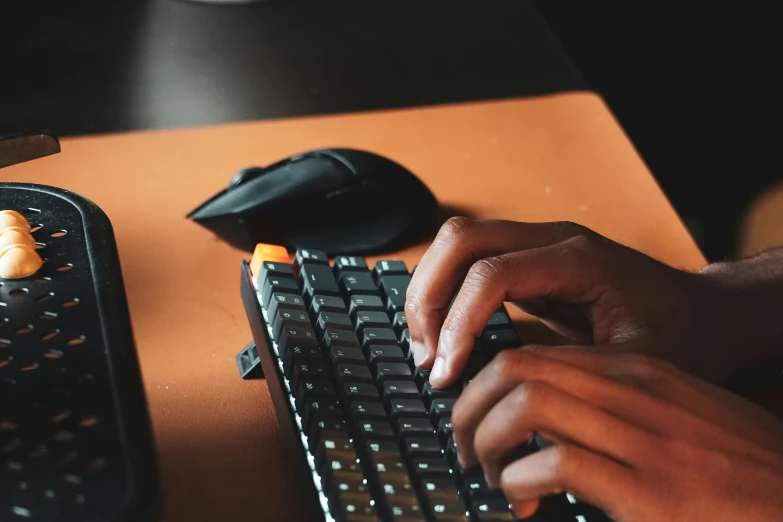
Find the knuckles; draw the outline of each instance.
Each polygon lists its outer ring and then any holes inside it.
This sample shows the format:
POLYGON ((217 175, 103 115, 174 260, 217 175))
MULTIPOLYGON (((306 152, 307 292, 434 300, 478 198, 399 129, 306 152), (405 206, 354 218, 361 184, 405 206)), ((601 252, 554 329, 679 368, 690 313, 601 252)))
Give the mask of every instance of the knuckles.
POLYGON ((435 239, 435 243, 450 243, 461 242, 468 236, 475 226, 475 221, 469 218, 462 216, 457 216, 451 218, 444 223, 440 229, 435 239))

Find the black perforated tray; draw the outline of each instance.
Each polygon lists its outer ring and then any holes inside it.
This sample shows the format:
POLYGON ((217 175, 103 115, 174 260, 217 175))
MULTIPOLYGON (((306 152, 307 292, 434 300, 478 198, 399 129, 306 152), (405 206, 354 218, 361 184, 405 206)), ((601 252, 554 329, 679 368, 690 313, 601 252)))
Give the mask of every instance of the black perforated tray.
POLYGON ((45 265, 34 275, 22 280, 0 279, 0 521, 105 522, 156 520, 159 504, 155 453, 116 246, 110 222, 97 206, 73 193, 50 187, 25 184, 0 183, 0 210, 16 210, 28 218, 45 265))

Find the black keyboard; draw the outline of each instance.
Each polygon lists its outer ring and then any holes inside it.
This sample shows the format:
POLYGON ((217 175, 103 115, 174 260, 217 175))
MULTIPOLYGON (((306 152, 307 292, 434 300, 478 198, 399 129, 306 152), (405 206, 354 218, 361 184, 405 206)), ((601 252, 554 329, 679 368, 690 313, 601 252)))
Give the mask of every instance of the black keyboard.
MULTIPOLYGON (((285 257, 270 261, 242 263, 242 295, 255 340, 236 358, 243 375, 260 365, 267 380, 281 429, 313 520, 345 522, 405 521, 458 522, 517 521, 502 491, 488 489, 480 469, 463 470, 458 464, 452 436, 451 411, 461 392, 473 376, 498 352, 522 344, 504 306, 499 307, 477 341, 459 385, 447 390, 434 389, 428 381, 428 372, 415 367, 409 348, 409 335, 404 312, 405 294, 412 275, 403 261, 378 261, 371 269, 362 257, 339 256, 331 264, 324 252, 298 249, 292 263, 285 257)), ((592 522, 608 520, 600 511, 566 494, 543 498, 537 514, 524 520, 536 522, 592 522)), ((520 450, 520 455, 537 450, 535 438, 520 450)))

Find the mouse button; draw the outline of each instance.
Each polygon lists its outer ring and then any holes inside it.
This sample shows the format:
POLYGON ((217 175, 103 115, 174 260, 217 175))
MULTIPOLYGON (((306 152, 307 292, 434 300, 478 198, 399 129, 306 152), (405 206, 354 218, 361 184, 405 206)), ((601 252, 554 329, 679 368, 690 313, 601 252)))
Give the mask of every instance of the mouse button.
POLYGON ((237 172, 232 178, 228 186, 228 190, 232 190, 244 183, 266 172, 266 169, 261 167, 248 167, 237 172))

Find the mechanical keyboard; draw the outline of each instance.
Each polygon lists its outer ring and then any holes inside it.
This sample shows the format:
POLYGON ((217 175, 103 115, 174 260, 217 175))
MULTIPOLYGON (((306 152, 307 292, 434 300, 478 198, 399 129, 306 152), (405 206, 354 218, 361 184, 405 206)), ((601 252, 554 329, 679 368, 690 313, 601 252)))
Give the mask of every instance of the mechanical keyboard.
MULTIPOLYGON (((362 257, 340 256, 331 262, 323 251, 299 249, 291 261, 283 247, 259 244, 251 262, 242 264, 242 296, 255 341, 236 357, 243 376, 260 365, 267 380, 282 434, 312 520, 344 522, 407 521, 453 522, 517 520, 501 490, 489 490, 480 469, 463 470, 457 462, 450 417, 456 400, 475 374, 499 351, 522 344, 503 304, 498 308, 477 341, 459 385, 449 389, 434 389, 428 381, 428 372, 415 367, 409 348, 410 337, 404 311, 407 287, 412 275, 405 263, 398 260, 377 261, 371 269, 362 257)), ((544 497, 536 514, 526 519, 535 522, 593 522, 609 520, 599 511, 567 494, 544 497)), ((520 450, 520 456, 538 449, 535 438, 520 450)))

